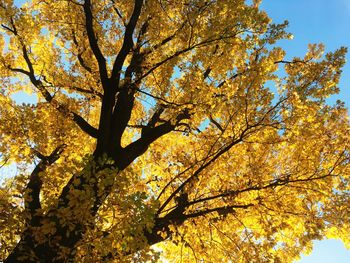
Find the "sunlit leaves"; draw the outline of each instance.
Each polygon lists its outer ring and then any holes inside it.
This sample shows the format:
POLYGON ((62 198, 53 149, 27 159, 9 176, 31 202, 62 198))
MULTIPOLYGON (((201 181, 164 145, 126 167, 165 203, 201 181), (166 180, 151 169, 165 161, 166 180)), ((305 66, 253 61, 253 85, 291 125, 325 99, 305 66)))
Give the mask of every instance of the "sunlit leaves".
POLYGON ((0 4, 1 36, 0 76, 1 80, 0 105, 0 144, 1 160, 27 168, 8 180, 0 192, 0 226, 4 226, 1 237, 1 257, 8 255, 22 233, 30 233, 37 244, 58 245, 63 240, 75 239, 74 247, 62 246, 57 248, 59 257, 67 258, 73 250, 76 262, 131 262, 161 261, 178 262, 289 262, 310 251, 312 240, 327 237, 341 238, 349 245, 349 130, 348 115, 343 103, 328 105, 325 99, 337 92, 341 68, 345 62, 345 47, 325 55, 323 45, 310 45, 305 57, 286 60, 286 52, 278 46, 278 40, 292 38, 286 30, 288 23, 272 24, 266 13, 259 9, 259 0, 248 6, 244 0, 225 1, 145 1, 132 36, 132 42, 119 71, 113 79, 113 66, 125 39, 126 29, 135 7, 130 1, 91 1, 93 35, 89 30, 83 1, 73 0, 55 1, 30 1, 20 8, 7 1, 0 4), (107 128, 120 126, 130 110, 130 115, 117 138, 107 132, 107 138, 101 138, 106 130, 100 119, 101 107, 109 109, 113 122, 107 128), (38 100, 30 104, 19 104, 10 97, 18 91, 32 93, 38 100), (41 206, 30 214, 24 206, 37 198, 41 206), (103 139, 107 140, 105 152, 99 153, 94 146, 103 139), (36 177, 39 196, 30 195, 34 190, 27 187, 36 177), (133 152, 137 152, 130 165, 126 160, 133 152), (101 54, 92 43, 94 38, 101 54), (60 146, 59 156, 53 154, 60 146))

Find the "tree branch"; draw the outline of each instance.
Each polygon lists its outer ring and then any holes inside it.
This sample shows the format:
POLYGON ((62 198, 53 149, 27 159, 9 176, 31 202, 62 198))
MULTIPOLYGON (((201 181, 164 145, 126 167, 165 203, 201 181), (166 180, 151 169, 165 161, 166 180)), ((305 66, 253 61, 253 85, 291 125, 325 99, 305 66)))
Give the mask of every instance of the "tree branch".
POLYGON ((148 149, 149 145, 162 136, 174 130, 181 120, 187 119, 191 118, 189 112, 185 108, 184 112, 179 114, 176 119, 176 123, 173 124, 171 121, 167 121, 162 124, 152 128, 150 126, 147 130, 144 130, 140 138, 123 149, 123 156, 124 156, 123 160, 120 160, 120 165, 119 169, 121 169, 129 164, 139 156, 141 155, 148 149))
POLYGON ((242 131, 238 138, 233 139, 232 142, 227 145, 219 150, 217 152, 210 160, 203 164, 188 178, 176 189, 160 207, 158 210, 157 214, 160 214, 165 207, 169 204, 171 200, 175 198, 179 192, 183 190, 186 185, 190 183, 193 179, 197 178, 201 172, 225 153, 229 151, 232 147, 239 143, 243 141, 243 138, 251 132, 251 130, 259 126, 265 126, 264 122, 267 117, 268 116, 285 101, 289 98, 287 97, 285 98, 281 98, 281 100, 276 103, 276 104, 266 111, 264 115, 262 116, 260 120, 255 123, 250 125, 247 122, 247 125, 242 131))
MULTIPOLYGON (((50 93, 45 87, 41 80, 36 78, 33 65, 29 57, 29 54, 27 48, 18 34, 13 19, 11 19, 13 30, 11 31, 19 40, 21 44, 22 48, 22 54, 28 68, 28 71, 20 68, 14 68, 7 66, 8 69, 14 72, 22 73, 28 77, 33 85, 38 89, 47 102, 52 103, 53 101, 53 97, 50 93)), ((86 133, 92 137, 97 138, 98 136, 98 130, 89 124, 86 120, 76 113, 70 110, 64 105, 58 103, 57 107, 56 107, 58 111, 64 114, 71 114, 73 117, 73 121, 86 133)))
POLYGON ((155 110, 152 116, 148 122, 143 128, 142 126, 141 137, 145 135, 151 129, 153 129, 160 119, 161 114, 164 112, 165 108, 161 106, 159 106, 158 109, 155 110))
POLYGON ((165 123, 148 130, 147 134, 143 134, 143 136, 134 142, 130 144, 126 147, 124 148, 123 153, 124 157, 123 160, 120 160, 119 169, 123 169, 139 156, 143 154, 148 148, 150 144, 160 137, 172 131, 175 127, 176 126, 170 123, 171 122, 167 122, 165 123))
POLYGON ((137 22, 141 13, 142 6, 143 4, 143 0, 135 0, 134 3, 134 9, 130 19, 126 27, 122 46, 114 62, 111 77, 112 80, 119 79, 120 75, 120 72, 124 63, 126 57, 132 48, 134 44, 133 41, 133 34, 137 24, 137 22))
POLYGON ((113 0, 110 1, 113 3, 113 8, 116 13, 122 22, 125 27, 127 26, 127 23, 124 18, 122 14, 119 10, 115 5, 115 1, 113 0))
POLYGON ((202 41, 198 43, 183 49, 175 52, 171 55, 161 61, 160 61, 156 63, 150 68, 141 76, 135 80, 135 83, 139 83, 143 79, 153 72, 155 70, 167 62, 183 54, 185 54, 190 51, 196 48, 202 47, 218 41, 223 40, 229 38, 235 37, 237 35, 234 35, 230 36, 222 36, 215 38, 211 39, 207 39, 202 41))
POLYGON ((42 179, 41 181, 40 174, 45 171, 48 166, 52 164, 57 160, 58 160, 60 156, 66 145, 63 144, 57 147, 49 156, 45 156, 38 152, 34 151, 38 158, 41 159, 31 174, 24 195, 25 211, 29 213, 29 221, 31 226, 38 224, 37 209, 41 209, 40 198, 40 192, 42 184, 42 179))
MULTIPOLYGON (((84 51, 84 50, 82 51, 78 51, 77 57, 78 59, 79 64, 88 72, 92 74, 92 70, 91 67, 88 66, 84 60, 82 56, 82 55, 84 51)), ((77 38, 76 38, 74 30, 72 30, 72 36, 73 42, 77 48, 78 50, 79 48, 79 46, 77 38)))
POLYGON ((107 83, 108 77, 107 69, 106 60, 101 51, 98 44, 98 41, 95 34, 93 24, 93 16, 91 8, 92 7, 91 2, 91 0, 85 0, 83 7, 84 8, 85 18, 85 25, 89 42, 92 51, 98 63, 101 81, 104 89, 108 88, 106 87, 107 83))
POLYGON ((164 217, 155 219, 154 227, 153 227, 151 232, 145 230, 144 234, 148 241, 148 244, 151 245, 158 243, 167 239, 173 234, 169 227, 171 225, 180 225, 187 220, 192 218, 196 218, 210 214, 216 212, 223 216, 234 213, 236 209, 246 209, 254 205, 252 204, 247 204, 245 205, 230 205, 222 206, 214 208, 209 208, 202 210, 197 211, 192 213, 186 214, 179 210, 175 209, 168 214, 164 217), (161 234, 165 232, 165 235, 161 234))
POLYGON ((70 90, 75 91, 82 93, 94 95, 100 98, 101 99, 103 98, 103 94, 93 89, 94 88, 86 89, 75 86, 69 87, 69 86, 67 87, 63 87, 70 90))
POLYGON ((210 122, 214 124, 221 132, 224 132, 224 130, 222 126, 211 116, 213 115, 210 115, 209 118, 210 122))
POLYGON ((158 96, 152 94, 146 91, 134 87, 135 91, 136 91, 143 94, 148 96, 152 98, 163 102, 170 105, 179 106, 183 106, 183 104, 179 104, 175 102, 169 101, 165 99, 158 96))
POLYGON ((208 214, 216 212, 220 214, 221 215, 227 215, 233 213, 234 213, 235 209, 239 208, 242 209, 246 209, 252 206, 255 206, 252 204, 248 204, 246 205, 228 205, 214 208, 210 208, 203 210, 198 211, 193 213, 188 214, 184 214, 183 217, 186 221, 186 219, 195 218, 202 216, 204 216, 208 214))
MULTIPOLYGON (((64 114, 71 114, 73 118, 72 119, 80 128, 83 131, 89 135, 94 138, 98 138, 98 130, 92 126, 82 117, 76 113, 70 110, 65 106, 56 102, 54 103, 57 103, 56 109, 60 112, 64 114)), ((14 68, 8 67, 8 69, 14 72, 18 72, 27 75, 32 83, 40 92, 47 102, 52 103, 53 103, 53 97, 47 89, 46 89, 41 80, 36 79, 34 72, 27 71, 19 68, 14 68)), ((29 63, 28 67, 33 69, 32 64, 29 59, 25 60, 29 63)), ((27 55, 27 52, 25 48, 24 47, 24 51, 27 55)))
POLYGON ((133 51, 130 63, 127 68, 125 72, 125 76, 123 85, 119 89, 119 93, 117 96, 117 101, 116 101, 112 116, 112 123, 111 127, 112 133, 113 138, 112 143, 116 147, 120 148, 121 138, 127 126, 131 116, 134 104, 135 98, 134 94, 138 88, 138 84, 132 84, 132 78, 133 72, 137 77, 143 72, 141 67, 143 60, 143 56, 140 52, 140 48, 139 46, 133 50, 133 51))
POLYGON ((244 131, 241 136, 237 139, 233 140, 232 142, 225 147, 219 151, 207 162, 201 166, 187 179, 176 189, 160 207, 158 210, 157 214, 160 214, 163 210, 178 193, 191 181, 195 178, 207 167, 214 162, 221 156, 228 151, 235 145, 242 141, 245 131, 244 131))

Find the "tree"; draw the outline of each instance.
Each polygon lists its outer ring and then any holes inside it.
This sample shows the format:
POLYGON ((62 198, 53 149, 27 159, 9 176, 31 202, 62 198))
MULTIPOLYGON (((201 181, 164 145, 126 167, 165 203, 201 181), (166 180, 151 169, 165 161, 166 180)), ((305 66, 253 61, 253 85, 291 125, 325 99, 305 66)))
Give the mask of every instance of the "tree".
POLYGON ((311 240, 337 236, 349 245, 349 127, 347 111, 341 101, 329 106, 325 99, 338 91, 337 85, 345 58, 345 47, 324 55, 323 45, 310 45, 305 57, 286 60, 284 51, 277 45, 278 40, 292 37, 286 31, 287 23, 273 24, 265 12, 259 9, 259 0, 249 4, 242 0, 198 1, 137 0, 133 1, 95 0, 34 0, 19 7, 10 0, 0 2, 1 41, 0 146, 2 166, 16 163, 21 171, 6 181, 0 190, 1 258, 6 262, 140 262, 165 258, 172 262, 269 262, 289 262, 312 248, 311 240), (36 103, 19 104, 10 97, 18 91, 33 93, 39 98, 36 103))

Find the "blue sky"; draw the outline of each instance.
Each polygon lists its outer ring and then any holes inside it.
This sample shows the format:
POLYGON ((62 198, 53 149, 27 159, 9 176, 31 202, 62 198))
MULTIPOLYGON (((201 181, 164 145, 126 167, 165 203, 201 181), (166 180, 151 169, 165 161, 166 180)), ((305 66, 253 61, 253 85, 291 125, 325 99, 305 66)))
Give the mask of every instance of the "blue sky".
MULTIPOLYGON (((283 41, 279 44, 287 51, 287 57, 291 58, 294 56, 302 56, 305 52, 309 43, 324 43, 327 51, 331 51, 343 46, 350 47, 350 0, 263 0, 261 8, 267 11, 270 17, 277 23, 286 20, 290 22, 289 30, 294 36, 293 41, 283 41)), ((314 249, 310 256, 303 256, 299 263, 346 263, 350 262, 350 250, 346 250, 342 243, 338 240, 324 240, 314 242, 314 249)), ((347 63, 343 70, 342 78, 339 85, 341 92, 334 98, 330 99, 330 103, 338 99, 345 101, 347 106, 350 107, 350 53, 347 56, 347 63)))
MULTIPOLYGON (((289 20, 289 32, 294 35, 294 39, 282 41, 279 43, 287 52, 287 58, 289 59, 295 56, 303 56, 307 49, 309 43, 324 43, 327 51, 333 51, 342 46, 350 47, 350 0, 262 0, 261 8, 266 10, 275 23, 280 23, 285 20, 289 20)), ((348 107, 350 106, 350 63, 347 63, 343 70, 341 81, 339 86, 341 90, 339 95, 329 101, 333 101, 340 99, 346 102, 348 107)), ((347 60, 350 61, 350 54, 347 54, 347 60)))

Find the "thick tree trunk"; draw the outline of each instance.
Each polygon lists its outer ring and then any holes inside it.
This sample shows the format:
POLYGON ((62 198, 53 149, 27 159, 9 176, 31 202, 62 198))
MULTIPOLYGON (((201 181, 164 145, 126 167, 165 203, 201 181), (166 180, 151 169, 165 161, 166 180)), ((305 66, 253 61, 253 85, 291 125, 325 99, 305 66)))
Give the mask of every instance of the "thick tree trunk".
POLYGON ((29 263, 36 263, 40 262, 44 263, 55 262, 68 262, 64 260, 54 260, 57 256, 58 252, 53 247, 49 246, 47 241, 43 244, 38 244, 34 239, 32 233, 27 232, 22 235, 24 236, 19 242, 15 248, 3 263, 18 263, 22 262, 29 263))
MULTIPOLYGON (((63 228, 58 231, 43 243, 36 241, 33 237, 38 233, 34 233, 28 228, 23 234, 22 238, 12 252, 4 262, 5 263, 19 263, 23 262, 28 263, 53 263, 74 262, 76 245, 83 238, 84 230, 82 227, 77 233, 77 227, 75 230, 69 231, 63 228), (72 238, 61 238, 68 234, 72 238)), ((155 224, 151 232, 145 230, 144 234, 148 242, 147 242, 149 246, 163 241, 171 235, 169 228, 170 221, 164 218, 160 219, 155 219, 155 224), (159 234, 159 231, 165 231, 166 236, 159 234)), ((113 258, 112 253, 106 257, 113 258)), ((131 250, 127 254, 133 253, 131 250)), ((143 250, 143 247, 139 248, 143 250)))
POLYGON ((84 234, 87 229, 93 227, 93 221, 100 206, 110 193, 113 183, 118 177, 118 173, 127 167, 133 160, 138 154, 132 154, 127 154, 119 155, 118 158, 114 157, 114 166, 107 162, 101 165, 100 156, 95 156, 93 162, 87 165, 84 170, 79 173, 74 175, 63 189, 59 198, 56 206, 50 208, 46 214, 36 218, 35 224, 33 220, 27 220, 27 225, 18 244, 4 262, 6 263, 19 262, 73 262, 77 243, 81 240, 84 234), (80 199, 79 190, 82 196, 86 195, 86 198, 80 199), (103 190, 99 189, 102 185, 103 190))
MULTIPOLYGON (((84 227, 78 223, 71 229, 58 224, 55 225, 54 221, 58 222, 57 218, 52 217, 52 218, 47 217, 43 219, 40 228, 29 228, 25 230, 20 241, 15 248, 4 262, 57 262, 71 262, 74 257, 75 249, 76 244, 80 241, 84 233, 84 227), (45 233, 45 229, 51 229, 55 231, 52 235, 45 233), (46 237, 43 240, 36 238, 41 235, 46 237)), ((71 225, 75 224, 74 223, 73 219, 70 224, 71 225)))
POLYGON ((98 191, 99 183, 104 180, 114 182, 108 176, 116 178, 117 170, 113 173, 106 173, 105 177, 100 173, 107 169, 111 171, 112 166, 107 164, 97 167, 92 168, 88 166, 81 172, 73 176, 63 189, 56 206, 49 209, 47 213, 34 221, 28 220, 27 225, 18 244, 8 257, 4 262, 71 262, 74 256, 76 246, 83 236, 87 228, 91 227, 91 223, 97 213, 98 209, 110 192, 112 183, 109 186, 102 182, 104 186, 104 192, 98 191))

